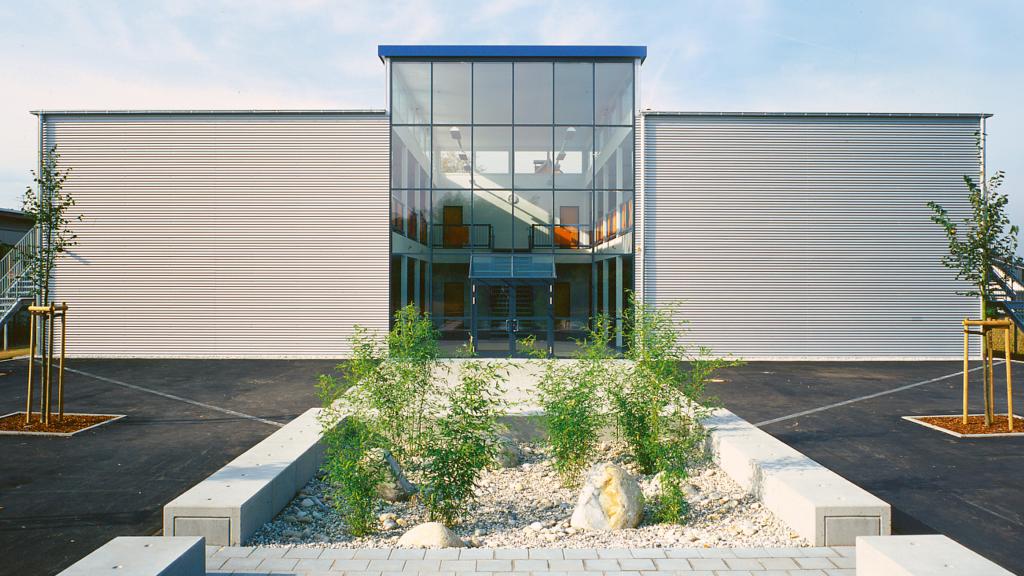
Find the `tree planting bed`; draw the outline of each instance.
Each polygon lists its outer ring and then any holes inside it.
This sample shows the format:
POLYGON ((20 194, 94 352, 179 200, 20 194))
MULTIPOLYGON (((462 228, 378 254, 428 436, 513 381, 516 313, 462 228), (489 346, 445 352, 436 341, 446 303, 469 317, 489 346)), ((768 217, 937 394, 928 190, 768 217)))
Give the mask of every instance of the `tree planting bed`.
POLYGON ((25 412, 16 412, 0 417, 0 434, 64 436, 71 436, 77 433, 123 418, 123 415, 96 414, 65 413, 61 419, 56 415, 51 415, 49 423, 43 423, 40 419, 38 414, 33 414, 29 422, 25 423, 25 412))

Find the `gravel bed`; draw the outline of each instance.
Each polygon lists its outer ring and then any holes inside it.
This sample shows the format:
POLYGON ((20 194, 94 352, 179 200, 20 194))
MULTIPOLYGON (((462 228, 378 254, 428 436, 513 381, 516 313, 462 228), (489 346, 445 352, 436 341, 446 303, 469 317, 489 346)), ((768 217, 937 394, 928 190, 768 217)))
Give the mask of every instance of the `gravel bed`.
MULTIPOLYGON (((807 542, 776 518, 755 498, 747 494, 722 470, 710 464, 692 471, 686 489, 691 508, 687 525, 651 524, 648 512, 639 528, 614 531, 579 531, 568 525, 579 492, 562 488, 543 448, 522 444, 523 462, 519 467, 490 470, 485 473, 467 517, 454 531, 471 546, 493 548, 558 547, 562 548, 731 547, 784 547, 809 546, 807 542)), ((353 538, 345 532, 345 526, 339 515, 331 506, 322 481, 314 478, 274 520, 264 525, 247 545, 306 545, 337 548, 393 548, 405 530, 427 520, 423 507, 416 502, 384 503, 379 509, 381 530, 372 536, 353 538)), ((650 477, 639 475, 618 449, 606 443, 601 446, 605 460, 618 462, 635 474, 648 500, 656 491, 650 477)))

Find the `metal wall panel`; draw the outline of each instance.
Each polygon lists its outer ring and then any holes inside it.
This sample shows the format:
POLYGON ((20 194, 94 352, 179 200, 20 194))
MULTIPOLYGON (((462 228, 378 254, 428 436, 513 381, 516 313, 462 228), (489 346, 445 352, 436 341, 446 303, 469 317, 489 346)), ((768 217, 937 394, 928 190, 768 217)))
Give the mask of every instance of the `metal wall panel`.
POLYGON ((938 261, 948 248, 942 230, 930 220, 926 201, 936 200, 961 217, 968 209, 962 175, 978 176, 979 164, 975 138, 980 116, 776 116, 657 114, 644 115, 644 299, 657 304, 682 303, 682 315, 691 322, 689 340, 749 358, 896 357, 956 357, 962 353, 961 318, 978 315, 978 300, 954 294, 965 287, 938 261))
POLYGON ((385 330, 388 322, 388 123, 384 113, 323 113, 129 114, 56 114, 43 116, 45 145, 58 144, 63 166, 73 170, 65 188, 73 194, 84 220, 74 225, 79 244, 58 264, 55 298, 69 302, 69 353, 79 356, 214 357, 338 357, 348 354, 348 339, 355 324, 385 330))

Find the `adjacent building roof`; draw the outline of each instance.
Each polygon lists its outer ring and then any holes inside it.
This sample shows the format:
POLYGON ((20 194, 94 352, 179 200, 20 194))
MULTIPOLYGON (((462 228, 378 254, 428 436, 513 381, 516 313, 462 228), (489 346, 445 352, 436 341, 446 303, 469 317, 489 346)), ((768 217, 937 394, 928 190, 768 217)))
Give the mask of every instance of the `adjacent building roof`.
POLYGON ((802 112, 798 111, 788 112, 751 112, 735 111, 731 112, 705 111, 657 111, 648 109, 641 112, 645 115, 660 116, 716 116, 727 117, 738 116, 761 117, 849 117, 882 118, 888 117, 893 118, 955 118, 959 117, 974 118, 987 118, 992 117, 992 113, 943 113, 921 112, 802 112))
POLYGON ((382 61, 387 58, 629 58, 638 59, 643 63, 647 54, 647 46, 577 45, 378 45, 378 55, 382 61))

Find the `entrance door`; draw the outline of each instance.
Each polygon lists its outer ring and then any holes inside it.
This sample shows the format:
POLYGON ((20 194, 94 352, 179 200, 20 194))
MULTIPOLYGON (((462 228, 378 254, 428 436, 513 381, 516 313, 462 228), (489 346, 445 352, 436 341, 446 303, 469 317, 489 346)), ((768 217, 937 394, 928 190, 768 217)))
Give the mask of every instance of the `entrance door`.
POLYGON ((505 285, 476 284, 474 288, 473 306, 475 314, 475 347, 478 354, 484 357, 505 357, 515 353, 515 307, 516 301, 513 287, 505 285))
POLYGON ((534 348, 546 353, 550 351, 552 344, 551 285, 491 285, 477 284, 474 288, 475 345, 478 355, 486 357, 515 357, 528 355, 531 351, 522 346, 522 342, 528 339, 532 340, 534 348))

